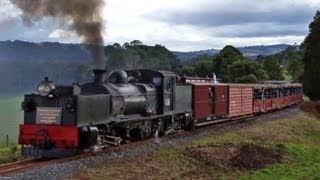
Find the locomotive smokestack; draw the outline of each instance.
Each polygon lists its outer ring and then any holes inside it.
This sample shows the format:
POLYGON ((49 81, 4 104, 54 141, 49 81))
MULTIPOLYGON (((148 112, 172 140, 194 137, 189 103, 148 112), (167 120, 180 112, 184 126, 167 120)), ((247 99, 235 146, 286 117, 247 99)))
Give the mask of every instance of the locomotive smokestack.
POLYGON ((94 74, 94 82, 97 83, 105 83, 106 77, 106 70, 100 69, 95 69, 93 70, 94 74))

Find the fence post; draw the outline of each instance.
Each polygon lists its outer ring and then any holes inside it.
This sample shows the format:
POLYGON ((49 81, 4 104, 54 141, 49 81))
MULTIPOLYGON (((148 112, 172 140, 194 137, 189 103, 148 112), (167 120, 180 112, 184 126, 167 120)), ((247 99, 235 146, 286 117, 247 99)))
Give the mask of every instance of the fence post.
POLYGON ((9 146, 9 135, 7 133, 6 138, 6 144, 8 148, 9 146))

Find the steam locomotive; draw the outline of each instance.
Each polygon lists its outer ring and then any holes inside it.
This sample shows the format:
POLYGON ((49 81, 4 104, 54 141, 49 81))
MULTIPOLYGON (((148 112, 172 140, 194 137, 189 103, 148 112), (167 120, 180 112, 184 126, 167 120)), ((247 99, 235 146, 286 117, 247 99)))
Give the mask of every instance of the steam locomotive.
POLYGON ((216 83, 209 78, 180 78, 174 73, 167 71, 143 70, 113 71, 107 75, 106 70, 95 69, 93 81, 82 85, 75 84, 71 86, 57 86, 47 78, 40 82, 37 94, 26 94, 21 108, 24 112, 24 123, 20 125, 19 142, 22 146, 22 152, 23 156, 46 157, 60 157, 71 156, 81 150, 96 146, 118 145, 151 137, 156 134, 161 136, 183 130, 192 130, 194 127, 222 121, 229 121, 236 118, 268 112, 297 104, 302 101, 302 89, 301 84, 284 83, 280 84, 222 84, 216 83))

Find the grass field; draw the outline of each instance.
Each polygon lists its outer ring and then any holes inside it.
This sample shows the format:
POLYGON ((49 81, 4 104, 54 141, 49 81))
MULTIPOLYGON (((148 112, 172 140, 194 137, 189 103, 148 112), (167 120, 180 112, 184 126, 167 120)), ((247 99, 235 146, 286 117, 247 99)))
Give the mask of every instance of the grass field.
POLYGON ((1 145, 0 148, 0 164, 3 163, 11 162, 17 160, 21 157, 21 150, 20 146, 16 145, 10 145, 10 147, 7 147, 3 145, 1 145))
POLYGON ((131 160, 108 165, 103 167, 89 169, 76 175, 75 178, 108 179, 145 179, 216 179, 320 179, 320 119, 308 114, 302 112, 293 118, 267 122, 217 136, 204 138, 179 147, 162 150, 150 156, 142 156, 135 160, 131 160))
POLYGON ((22 96, 20 97, 17 96, 15 97, 2 96, 0 100, 0 163, 4 163, 16 160, 20 157, 21 152, 20 151, 20 147, 16 145, 17 143, 17 139, 19 130, 18 129, 19 125, 22 121, 22 115, 21 106, 22 96), (6 135, 10 136, 9 137, 9 147, 6 146, 6 135))
POLYGON ((292 80, 293 79, 289 72, 286 70, 285 71, 284 69, 283 74, 284 79, 288 81, 288 80, 292 80))
POLYGON ((9 135, 9 138, 11 143, 15 143, 17 142, 18 128, 19 125, 22 121, 22 115, 21 106, 22 96, 18 96, 14 97, 2 97, 0 100, 0 144, 4 144, 6 141, 6 135, 9 135))

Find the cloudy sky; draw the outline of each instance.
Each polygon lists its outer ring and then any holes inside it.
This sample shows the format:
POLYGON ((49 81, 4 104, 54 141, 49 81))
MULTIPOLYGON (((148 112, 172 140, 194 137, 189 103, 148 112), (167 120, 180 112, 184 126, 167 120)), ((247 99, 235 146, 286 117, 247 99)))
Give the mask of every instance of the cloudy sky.
MULTIPOLYGON (((295 43, 301 43, 308 32, 308 25, 312 20, 315 13, 320 7, 320 0, 210 0, 111 0, 106 0, 106 5, 104 9, 105 27, 103 34, 106 44, 112 44, 117 41, 122 44, 137 39, 148 45, 162 44, 172 50, 186 51, 217 48, 221 48, 229 44, 237 46, 262 45, 284 43, 294 44, 295 43)), ((9 0, 0 0, 0 40, 22 40, 38 42, 47 41, 57 41, 67 43, 75 43, 82 42, 80 38, 61 24, 58 19, 44 19, 30 26, 23 23, 20 17, 21 12, 10 3, 9 0)))

